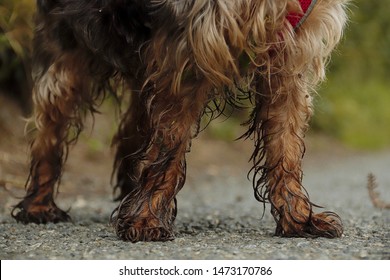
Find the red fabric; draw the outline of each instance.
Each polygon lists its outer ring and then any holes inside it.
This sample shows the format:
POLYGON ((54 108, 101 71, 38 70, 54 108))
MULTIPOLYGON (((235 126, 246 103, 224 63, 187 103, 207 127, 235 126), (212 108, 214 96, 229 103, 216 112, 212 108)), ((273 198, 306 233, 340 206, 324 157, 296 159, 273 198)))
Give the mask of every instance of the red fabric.
POLYGON ((287 19, 294 28, 298 25, 303 17, 306 13, 312 2, 312 0, 299 0, 300 5, 303 13, 298 13, 292 12, 287 15, 287 19))

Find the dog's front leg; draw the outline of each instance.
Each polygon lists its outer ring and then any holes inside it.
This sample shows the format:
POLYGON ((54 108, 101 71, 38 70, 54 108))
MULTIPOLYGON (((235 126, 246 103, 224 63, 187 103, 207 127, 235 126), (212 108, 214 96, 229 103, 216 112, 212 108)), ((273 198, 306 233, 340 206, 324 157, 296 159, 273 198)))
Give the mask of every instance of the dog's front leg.
POLYGON ((311 98, 308 93, 305 82, 300 75, 285 75, 278 73, 271 76, 268 81, 263 81, 260 91, 264 94, 258 97, 256 110, 253 115, 253 122, 252 131, 257 135, 256 148, 253 156, 255 167, 254 187, 257 199, 261 201, 268 200, 271 204, 271 211, 277 224, 276 235, 282 236, 323 237, 339 237, 342 233, 342 224, 338 215, 331 212, 326 212, 314 214, 312 210, 313 206, 302 184, 302 171, 301 166, 305 148, 303 140, 308 121, 311 114, 311 98))
POLYGON ((186 173, 186 166, 185 155, 189 148, 190 142, 196 133, 199 119, 205 105, 203 99, 192 92, 188 92, 184 89, 179 96, 173 96, 169 94, 150 93, 143 103, 144 113, 144 118, 137 120, 138 126, 143 128, 140 132, 145 140, 138 151, 128 156, 128 160, 138 163, 137 167, 132 169, 132 174, 134 185, 133 189, 125 196, 113 214, 112 221, 118 235, 121 239, 133 242, 142 241, 165 241, 174 239, 173 225, 176 215, 176 195, 184 185, 186 173))

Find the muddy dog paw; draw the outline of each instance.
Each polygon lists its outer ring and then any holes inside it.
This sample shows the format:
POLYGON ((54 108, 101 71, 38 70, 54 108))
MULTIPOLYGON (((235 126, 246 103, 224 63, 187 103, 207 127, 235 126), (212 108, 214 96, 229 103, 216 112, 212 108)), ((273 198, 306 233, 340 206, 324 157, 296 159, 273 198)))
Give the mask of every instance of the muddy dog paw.
POLYGON ((312 214, 309 218, 305 223, 297 222, 286 222, 286 220, 281 219, 280 223, 277 226, 275 234, 276 236, 289 237, 308 237, 313 238, 317 237, 334 238, 341 237, 343 232, 343 227, 342 222, 339 216, 335 213, 327 211, 328 212, 324 212, 316 214, 312 214))
POLYGON ((57 207, 54 202, 47 205, 42 205, 36 204, 38 205, 33 204, 27 200, 23 200, 15 206, 11 214, 13 218, 20 222, 24 224, 32 223, 41 224, 52 223, 67 222, 71 221, 71 217, 64 211, 57 207))

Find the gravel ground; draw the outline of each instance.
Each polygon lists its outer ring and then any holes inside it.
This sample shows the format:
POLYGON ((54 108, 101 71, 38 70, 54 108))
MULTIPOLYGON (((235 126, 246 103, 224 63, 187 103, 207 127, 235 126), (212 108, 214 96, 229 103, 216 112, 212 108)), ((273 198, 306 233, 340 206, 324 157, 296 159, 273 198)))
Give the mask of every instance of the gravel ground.
POLYGON ((109 187, 109 169, 106 162, 94 164, 94 158, 77 164, 70 163, 63 180, 63 184, 57 202, 64 209, 71 208, 70 213, 74 223, 39 225, 18 225, 9 215, 10 207, 17 201, 14 197, 23 194, 20 188, 0 188, 0 259, 333 259, 390 259, 390 211, 373 208, 366 187, 367 174, 372 171, 377 175, 379 186, 378 190, 383 200, 390 202, 390 151, 375 153, 359 153, 343 151, 308 152, 305 162, 305 173, 304 184, 310 194, 311 200, 329 210, 337 212, 343 219, 345 230, 343 237, 338 239, 329 239, 281 238, 272 236, 275 226, 267 204, 263 219, 262 205, 255 201, 252 193, 251 184, 246 177, 246 157, 235 146, 219 145, 219 153, 214 151, 214 146, 210 143, 204 143, 195 149, 189 161, 188 179, 185 187, 178 196, 179 210, 176 225, 176 239, 171 242, 141 243, 133 244, 118 240, 108 222, 110 214, 115 205, 110 200, 112 196, 109 187), (212 160, 208 155, 211 150, 215 155, 212 160), (194 163, 192 169, 191 159, 194 163))

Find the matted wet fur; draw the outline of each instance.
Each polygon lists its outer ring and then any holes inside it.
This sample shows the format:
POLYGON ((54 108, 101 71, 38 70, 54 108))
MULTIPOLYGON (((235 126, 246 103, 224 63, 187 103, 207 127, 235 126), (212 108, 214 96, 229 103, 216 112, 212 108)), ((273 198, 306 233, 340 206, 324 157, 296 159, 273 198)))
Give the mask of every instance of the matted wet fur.
POLYGON ((112 214, 112 223, 120 239, 132 241, 163 241, 174 239, 174 222, 176 215, 176 195, 184 185, 186 173, 186 154, 190 149, 191 141, 199 132, 199 120, 213 102, 220 104, 227 103, 238 104, 241 98, 249 98, 253 105, 253 112, 247 123, 248 131, 243 137, 254 139, 253 166, 253 185, 256 199, 262 202, 270 202, 276 225, 276 235, 291 237, 340 237, 343 231, 340 217, 332 212, 314 213, 312 203, 302 185, 302 158, 305 150, 303 139, 312 111, 312 91, 325 75, 325 66, 333 49, 340 39, 346 19, 345 0, 318 0, 308 16, 300 26, 293 26, 287 16, 301 14, 301 6, 297 0, 90 0, 38 0, 33 61, 35 134, 31 147, 31 165, 26 197, 11 211, 14 218, 24 223, 41 223, 69 221, 69 215, 57 207, 53 197, 61 176, 69 145, 75 142, 82 128, 85 114, 89 111, 94 112, 97 102, 106 91, 115 92, 117 85, 128 91, 131 102, 123 117, 113 143, 116 148, 114 167, 119 204, 112 214))

